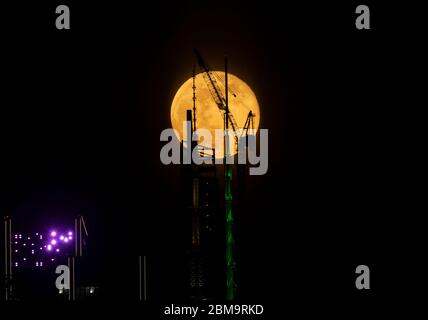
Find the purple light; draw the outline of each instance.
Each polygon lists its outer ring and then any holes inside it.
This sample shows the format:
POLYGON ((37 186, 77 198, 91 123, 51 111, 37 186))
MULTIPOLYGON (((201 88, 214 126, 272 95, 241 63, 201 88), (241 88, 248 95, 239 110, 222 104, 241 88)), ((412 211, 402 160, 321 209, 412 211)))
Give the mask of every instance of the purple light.
POLYGON ((57 242, 54 238, 52 241, 51 239, 51 243, 52 245, 56 245, 57 242))
POLYGON ((57 247, 56 252, 59 252, 61 250, 58 248, 57 247))
POLYGON ((50 245, 51 244, 47 245, 47 250, 50 251, 52 250, 52 246, 50 245))
POLYGON ((66 242, 67 243, 69 239, 68 238, 64 238, 64 242, 66 242))
POLYGON ((57 233, 54 231, 52 231, 50 235, 52 236, 50 237, 55 237, 57 233))
POLYGON ((61 242, 62 241, 64 240, 64 236, 62 234, 60 237, 61 242))
POLYGON ((73 233, 70 231, 68 233, 69 236, 72 236, 73 233))

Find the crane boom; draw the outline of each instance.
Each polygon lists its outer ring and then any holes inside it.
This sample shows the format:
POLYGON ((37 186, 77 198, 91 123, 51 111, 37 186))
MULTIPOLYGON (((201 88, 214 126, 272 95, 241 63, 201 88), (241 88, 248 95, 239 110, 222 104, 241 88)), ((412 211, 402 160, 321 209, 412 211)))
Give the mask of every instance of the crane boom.
MULTIPOLYGON (((225 107, 225 99, 223 96, 213 73, 209 68, 198 51, 195 48, 194 51, 198 61, 198 65, 199 65, 203 72, 203 76, 212 97, 217 105, 222 115, 225 120, 226 105, 225 107)), ((229 109, 228 116, 234 135, 236 146, 238 143, 238 132, 237 134, 238 127, 237 123, 233 115, 229 109)))

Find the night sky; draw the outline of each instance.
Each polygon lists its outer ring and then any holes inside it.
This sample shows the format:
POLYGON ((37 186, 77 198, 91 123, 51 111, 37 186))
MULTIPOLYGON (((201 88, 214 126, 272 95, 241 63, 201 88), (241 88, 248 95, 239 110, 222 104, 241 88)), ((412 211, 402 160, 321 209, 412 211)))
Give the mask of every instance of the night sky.
POLYGON ((396 46, 393 40, 399 31, 386 27, 393 11, 370 4, 372 30, 359 31, 354 27, 356 2, 339 5, 324 1, 309 3, 305 1, 258 2, 186 1, 152 4, 99 3, 90 5, 74 2, 68 2, 71 10, 71 30, 55 30, 55 6, 61 3, 15 6, 2 13, 8 16, 3 48, 5 66, 1 114, 2 168, 1 173, 0 212, 13 216, 15 228, 41 228, 57 223, 72 224, 75 214, 83 214, 87 218, 93 277, 108 289, 132 288, 121 294, 121 299, 134 299, 133 276, 136 271, 136 255, 145 254, 153 258, 153 298, 165 301, 181 299, 175 285, 182 267, 179 247, 183 236, 178 212, 178 167, 162 165, 159 159, 161 130, 170 127, 170 106, 176 90, 190 77, 195 60, 192 49, 197 47, 214 69, 223 69, 223 56, 228 55, 230 72, 244 80, 255 92, 261 108, 261 128, 269 129, 269 169, 266 176, 250 176, 244 214, 236 218, 239 229, 239 275, 241 298, 255 303, 285 301, 291 304, 307 300, 327 306, 339 302, 351 305, 369 305, 395 288, 390 279, 402 261, 396 257, 403 255, 410 261, 410 252, 404 249, 399 236, 399 211, 405 206, 395 147, 396 114, 392 105, 391 53, 396 46), (355 267, 361 264, 369 265, 374 279, 369 293, 355 290, 355 267))

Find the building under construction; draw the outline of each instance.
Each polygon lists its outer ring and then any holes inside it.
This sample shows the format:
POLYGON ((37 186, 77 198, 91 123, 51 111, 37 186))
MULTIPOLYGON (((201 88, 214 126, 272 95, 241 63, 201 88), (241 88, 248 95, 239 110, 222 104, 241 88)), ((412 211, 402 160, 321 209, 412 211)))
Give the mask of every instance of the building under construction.
MULTIPOLYGON (((188 281, 187 285, 188 297, 197 300, 224 299, 231 300, 236 299, 237 289, 237 272, 236 240, 237 232, 234 220, 240 213, 240 203, 244 189, 247 169, 245 164, 230 165, 225 160, 223 165, 209 164, 194 164, 193 159, 191 164, 181 166, 181 196, 185 210, 188 229, 187 258, 188 281)), ((222 93, 216 81, 213 73, 204 61, 201 55, 195 50, 199 66, 212 97, 223 117, 225 133, 229 130, 235 134, 235 146, 229 146, 227 133, 225 139, 225 158, 234 156, 230 149, 239 145, 241 139, 247 139, 248 129, 252 127, 254 114, 250 111, 244 127, 239 128, 228 106, 227 59, 225 63, 225 97, 222 93), (244 129, 241 137, 236 133, 239 129, 244 129)), ((201 157, 206 157, 207 149, 199 147, 192 138, 197 128, 197 89, 195 85, 195 68, 193 74, 193 106, 186 111, 186 119, 191 125, 187 126, 188 130, 186 134, 188 141, 182 141, 182 154, 184 154, 184 149, 189 147, 193 150, 199 150, 201 157)), ((213 161, 215 158, 215 149, 207 150, 213 161)), ((246 152, 245 148, 242 152, 246 152)))

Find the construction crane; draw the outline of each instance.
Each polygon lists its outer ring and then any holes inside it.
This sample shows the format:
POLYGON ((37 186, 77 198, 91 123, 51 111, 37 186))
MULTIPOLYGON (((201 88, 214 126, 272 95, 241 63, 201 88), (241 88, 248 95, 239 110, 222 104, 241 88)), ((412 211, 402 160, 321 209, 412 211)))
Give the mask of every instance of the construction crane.
MULTIPOLYGON (((213 72, 214 76, 215 76, 222 86, 223 88, 224 86, 225 79, 224 78, 220 76, 218 72, 213 72)), ((235 98, 237 97, 237 95, 230 87, 230 86, 227 88, 229 93, 235 98)))
POLYGON ((243 136, 247 136, 250 128, 251 126, 251 132, 255 131, 254 130, 254 120, 255 114, 250 110, 247 117, 246 121, 243 128, 242 135, 243 136))
MULTIPOLYGON (((238 134, 237 132, 239 128, 235 119, 233 115, 230 110, 226 111, 226 106, 225 99, 218 85, 216 80, 216 76, 213 71, 211 71, 207 64, 204 61, 202 57, 198 51, 194 49, 195 54, 197 58, 198 64, 203 72, 203 76, 211 95, 220 111, 223 117, 223 120, 227 118, 225 114, 228 111, 228 118, 234 135, 236 146, 238 143, 238 134)), ((237 96, 233 92, 232 95, 237 96)))

